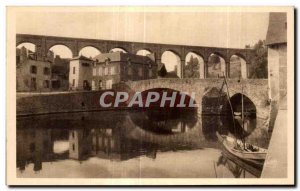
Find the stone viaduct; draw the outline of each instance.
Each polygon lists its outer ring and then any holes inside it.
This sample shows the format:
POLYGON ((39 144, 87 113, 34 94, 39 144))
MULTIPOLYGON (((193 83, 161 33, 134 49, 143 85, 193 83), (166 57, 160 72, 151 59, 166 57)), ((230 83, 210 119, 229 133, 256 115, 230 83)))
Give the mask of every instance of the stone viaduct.
MULTIPOLYGON (((129 53, 136 54, 140 50, 146 50, 154 54, 157 63, 161 63, 162 54, 167 51, 172 52, 179 57, 181 66, 183 68, 188 53, 194 53, 202 58, 204 63, 204 77, 206 77, 207 71, 207 65, 209 57, 213 54, 215 54, 224 59, 226 66, 226 76, 230 78, 230 58, 235 55, 243 59, 247 63, 246 68, 254 52, 250 49, 223 48, 213 47, 194 46, 184 45, 178 45, 166 44, 152 43, 136 42, 118 41, 108 40, 90 39, 63 37, 46 36, 23 34, 16 34, 16 44, 17 46, 22 43, 33 43, 36 47, 37 60, 44 60, 50 48, 56 45, 64 45, 70 49, 74 57, 78 55, 81 49, 88 47, 93 47, 97 49, 102 53, 107 53, 111 50, 115 48, 120 48, 124 50, 129 53)), ((183 76, 183 70, 181 69, 181 76, 183 76)))

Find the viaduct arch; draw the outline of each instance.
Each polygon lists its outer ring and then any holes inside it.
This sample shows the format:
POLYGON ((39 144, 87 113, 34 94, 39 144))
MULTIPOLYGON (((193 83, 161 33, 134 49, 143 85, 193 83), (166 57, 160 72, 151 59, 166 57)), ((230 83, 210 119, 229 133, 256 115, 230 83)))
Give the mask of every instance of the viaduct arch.
POLYGON ((216 47, 192 46, 186 45, 177 45, 167 44, 151 43, 137 42, 121 41, 105 40, 64 37, 46 36, 38 35, 20 34, 16 34, 16 44, 17 46, 22 43, 28 42, 36 45, 36 52, 38 60, 44 60, 46 57, 48 51, 52 46, 60 44, 60 45, 64 45, 70 49, 74 57, 78 55, 81 49, 85 47, 89 46, 93 47, 97 49, 102 53, 108 53, 112 49, 117 48, 121 48, 125 50, 129 53, 136 54, 140 50, 147 50, 150 52, 154 53, 155 57, 157 63, 161 63, 161 59, 162 55, 165 51, 169 51, 176 52, 180 59, 181 65, 181 77, 184 73, 183 69, 185 64, 186 55, 191 52, 192 52, 203 57, 205 74, 207 73, 207 67, 208 60, 210 55, 214 53, 220 55, 225 60, 226 66, 226 73, 227 77, 230 77, 230 59, 233 55, 237 55, 244 59, 247 65, 249 64, 254 52, 252 49, 224 48, 216 47))

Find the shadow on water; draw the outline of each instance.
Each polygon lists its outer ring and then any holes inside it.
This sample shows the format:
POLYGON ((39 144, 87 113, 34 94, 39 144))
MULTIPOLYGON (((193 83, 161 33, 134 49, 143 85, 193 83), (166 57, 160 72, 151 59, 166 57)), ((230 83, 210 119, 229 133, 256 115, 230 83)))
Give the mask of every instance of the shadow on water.
POLYGON ((190 110, 170 109, 166 109, 160 108, 162 109, 153 109, 141 112, 134 112, 130 113, 130 117, 135 124, 140 127, 148 131, 150 131, 157 134, 165 134, 182 133, 186 132, 187 127, 188 128, 190 129, 195 127, 198 120, 197 115, 197 111, 195 110, 190 110))
MULTIPOLYGON (((70 160, 88 163, 89 159, 96 158, 109 161, 116 161, 121 162, 136 158, 143 157, 157 161, 157 155, 169 155, 174 153, 176 157, 182 157, 187 159, 202 156, 207 156, 200 160, 206 159, 213 161, 217 161, 220 154, 219 148, 215 137, 215 131, 220 130, 218 123, 224 123, 221 130, 231 132, 226 127, 229 122, 217 116, 203 116, 202 119, 198 119, 196 110, 160 109, 152 109, 148 110, 93 112, 65 114, 58 114, 45 116, 25 117, 17 119, 17 167, 21 173, 27 170, 29 166, 33 165, 33 171, 38 172, 43 170, 43 163, 51 162, 54 169, 57 162, 70 160), (198 156, 191 156, 182 152, 204 152, 198 156), (209 148, 214 149, 215 155, 211 155, 209 148)), ((200 162, 199 164, 202 168, 206 168, 206 162, 200 162)), ((168 166, 163 165, 163 168, 168 168, 168 166)), ((202 175, 206 177, 210 175, 202 175)))
MULTIPOLYGON (((157 141, 150 139, 156 136, 145 139, 144 135, 140 133, 140 128, 144 129, 143 133, 148 132, 153 132, 156 134, 177 134, 186 132, 185 128, 193 128, 196 124, 197 120, 195 112, 187 112, 186 114, 176 111, 148 110, 150 111, 143 111, 119 112, 115 111, 65 114, 19 118, 17 121, 17 167, 23 172, 28 164, 34 163, 34 171, 40 171, 42 168, 42 162, 50 162, 71 159, 82 161, 89 159, 91 157, 97 157, 111 160, 122 161, 141 156, 145 156, 155 159, 157 151, 163 152, 180 150, 185 149, 196 149, 191 146, 187 147, 181 140, 160 145, 157 141)), ((171 137, 175 140, 177 137, 171 137)))

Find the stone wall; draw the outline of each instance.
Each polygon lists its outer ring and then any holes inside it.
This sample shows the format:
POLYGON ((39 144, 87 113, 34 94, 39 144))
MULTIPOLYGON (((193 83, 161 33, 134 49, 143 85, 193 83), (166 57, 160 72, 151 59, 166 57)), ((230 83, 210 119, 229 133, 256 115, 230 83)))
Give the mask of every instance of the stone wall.
MULTIPOLYGON (((60 93, 38 94, 30 94, 22 97, 20 93, 17 97, 17 115, 31 114, 54 113, 61 112, 82 111, 86 111, 108 109, 99 107, 99 97, 105 91, 91 91, 87 92, 72 92, 60 93)), ((202 101, 204 96, 208 95, 212 88, 220 89, 224 80, 220 79, 153 79, 151 80, 135 81, 119 84, 114 86, 115 91, 125 91, 133 95, 134 92, 142 92, 146 90, 158 88, 166 88, 176 90, 182 92, 186 92, 189 96, 193 92, 195 92, 195 100, 198 107, 198 113, 202 114, 202 101)), ((252 80, 248 79, 238 83, 237 80, 228 80, 229 92, 231 97, 237 93, 241 93, 243 85, 243 92, 254 104, 256 108, 258 118, 263 119, 268 119, 270 112, 270 107, 268 95, 267 80, 252 80)), ((225 87, 222 91, 226 92, 225 87)))
POLYGON ((88 111, 106 109, 99 106, 99 96, 105 91, 90 91, 88 92, 75 92, 59 93, 39 94, 17 95, 17 115, 24 115, 41 114, 54 113, 65 112, 88 111))
MULTIPOLYGON (((199 113, 202 113, 202 99, 205 95, 209 93, 211 89, 215 88, 220 89, 223 83, 223 79, 168 79, 163 79, 146 80, 133 82, 126 82, 123 86, 124 90, 126 85, 128 87, 126 88, 136 92, 142 92, 149 89, 160 88, 167 88, 180 91, 181 92, 186 92, 189 96, 193 92, 195 92, 195 100, 198 106, 199 113)), ((229 94, 232 96, 238 93, 242 93, 242 86, 243 88, 243 94, 247 96, 253 102, 256 107, 257 111, 257 115, 261 118, 267 118, 269 114, 268 80, 256 79, 250 79, 238 81, 233 79, 228 79, 229 94)), ((223 92, 226 92, 226 89, 224 85, 223 92)), ((121 86, 117 87, 121 89, 121 86)))

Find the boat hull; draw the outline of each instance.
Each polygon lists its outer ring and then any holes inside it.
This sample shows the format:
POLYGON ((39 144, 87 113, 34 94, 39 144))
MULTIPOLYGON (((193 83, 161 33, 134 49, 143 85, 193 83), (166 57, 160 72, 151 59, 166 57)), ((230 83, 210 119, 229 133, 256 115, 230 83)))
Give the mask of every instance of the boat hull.
POLYGON ((235 149, 235 141, 234 139, 224 135, 219 135, 221 134, 217 133, 217 136, 220 142, 221 142, 224 149, 224 150, 237 157, 244 160, 249 160, 264 161, 267 153, 265 149, 259 148, 259 151, 255 152, 249 152, 235 149))

